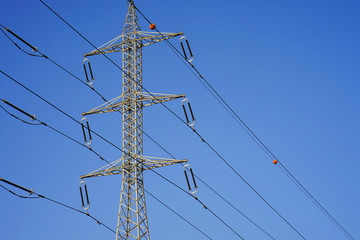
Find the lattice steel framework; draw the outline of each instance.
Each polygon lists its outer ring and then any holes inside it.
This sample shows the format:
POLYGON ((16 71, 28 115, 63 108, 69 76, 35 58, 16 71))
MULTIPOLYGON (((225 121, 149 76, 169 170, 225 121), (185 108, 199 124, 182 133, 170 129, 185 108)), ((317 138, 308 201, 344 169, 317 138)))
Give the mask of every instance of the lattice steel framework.
POLYGON ((118 97, 98 107, 82 114, 85 116, 92 114, 120 111, 123 114, 122 123, 123 130, 122 135, 122 140, 123 154, 121 158, 89 174, 81 176, 81 179, 92 177, 122 174, 122 186, 116 235, 116 239, 150 239, 146 205, 145 200, 143 170, 150 169, 171 165, 182 162, 187 162, 187 160, 174 160, 162 158, 143 157, 143 107, 179 98, 186 95, 155 94, 151 93, 144 93, 142 87, 143 82, 142 75, 142 47, 181 35, 183 33, 169 33, 155 34, 151 32, 144 32, 140 30, 139 23, 133 1, 129 1, 128 10, 122 35, 112 40, 104 45, 89 53, 84 55, 85 57, 122 51, 122 69, 124 69, 122 87, 122 94, 118 97))

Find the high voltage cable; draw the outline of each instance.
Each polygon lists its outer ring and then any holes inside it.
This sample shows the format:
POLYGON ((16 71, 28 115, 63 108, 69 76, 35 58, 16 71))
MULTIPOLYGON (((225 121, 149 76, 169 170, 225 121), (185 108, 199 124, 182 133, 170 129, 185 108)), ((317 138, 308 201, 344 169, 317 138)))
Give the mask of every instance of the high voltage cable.
MULTIPOLYGON (((91 148, 84 144, 73 138, 61 131, 38 119, 38 118, 33 119, 33 120, 39 122, 36 124, 29 122, 26 121, 12 114, 8 111, 2 106, 0 104, 0 108, 4 110, 6 113, 19 120, 25 123, 32 125, 42 125, 49 128, 54 131, 60 134, 74 142, 89 150, 99 157, 102 160, 110 164, 110 162, 104 158, 99 154, 91 148)), ((7 101, 3 99, 0 98, 1 101, 5 103, 7 103, 7 101)))
MULTIPOLYGON (((35 197, 23 196, 12 191, 1 184, 0 183, 0 187, 4 189, 10 193, 18 197, 26 199, 34 199, 43 198, 50 201, 75 211, 78 212, 82 213, 89 217, 95 221, 100 225, 102 225, 114 233, 116 233, 115 231, 98 220, 88 213, 65 204, 36 193, 31 189, 27 189, 2 178, 0 178, 0 182, 1 181, 5 182, 20 189, 29 192, 27 193, 38 195, 35 197)), ((193 224, 178 213, 173 209, 167 205, 162 201, 151 193, 148 190, 144 189, 147 193, 164 206, 171 211, 180 218, 209 239, 213 240, 212 239, 212 238, 198 228, 193 224)))
MULTIPOLYGON (((2 71, 1 69, 0 72, 16 83, 42 100, 57 110, 77 123, 81 125, 81 123, 71 116, 45 99, 33 91, 16 80, 2 71)), ((198 198, 193 196, 185 190, 178 186, 170 180, 165 177, 154 170, 152 169, 148 169, 150 170, 167 181, 178 187, 180 189, 195 199, 204 206, 205 206, 198 198)), ((243 239, 240 234, 239 234, 234 230, 223 220, 218 216, 210 209, 206 206, 206 210, 208 210, 217 218, 227 227, 242 239, 243 239)), ((109 141, 93 130, 89 129, 91 132, 102 139, 125 154, 126 154, 121 148, 109 141)), ((87 128, 86 126, 83 127, 87 128)))
MULTIPOLYGON (((242 212, 227 200, 201 179, 197 176, 196 175, 194 176, 198 179, 206 186, 223 200, 233 208, 244 217, 248 220, 272 239, 276 239, 273 237, 242 212)), ((21 38, 17 35, 15 33, 11 32, 13 34, 19 39, 35 51, 39 52, 42 55, 37 57, 43 57, 49 60, 57 66, 69 74, 73 77, 81 82, 88 87, 89 87, 89 85, 68 70, 63 67, 62 66, 39 51, 37 47, 34 47, 30 44, 21 38)), ((146 136, 157 145, 164 151, 169 155, 175 159, 171 154, 154 139, 148 134, 144 131, 143 130, 143 134, 146 136)), ((32 54, 30 54, 23 50, 0 28, 0 29, 8 38, 11 42, 21 50, 26 53, 32 56, 35 56, 32 54)), ((106 102, 107 102, 106 98, 98 92, 91 86, 90 88, 106 102)), ((12 116, 24 122, 25 123, 34 125, 33 123, 30 123, 18 118, 10 113, 8 113, 12 116)), ((5 30, 10 31, 12 31, 11 30, 7 28, 0 24, 5 30)), ((7 112, 4 108, 0 106, 3 110, 7 112)), ((37 124, 34 124, 37 125, 41 125, 41 123, 37 124)), ((82 144, 83 146, 87 147, 86 145, 82 144)), ((103 160, 103 159, 100 155, 99 157, 103 160)), ((109 163, 106 159, 105 162, 109 163)))
MULTIPOLYGON (((34 95, 39 98, 43 101, 57 110, 78 124, 81 125, 81 122, 80 122, 73 117, 68 114, 59 108, 42 97, 27 87, 1 70, 0 69, 0 73, 1 73, 19 85, 25 89, 30 92, 34 95)), ((97 133, 90 129, 89 129, 91 132, 103 140, 119 150, 122 151, 122 149, 117 146, 97 133)), ((87 128, 86 126, 83 127, 87 128)))
MULTIPOLYGON (((195 226, 179 214, 174 210, 172 209, 159 199, 149 192, 150 191, 144 190, 148 193, 155 199, 170 210, 182 219, 193 227, 201 233, 210 239, 212 239, 211 238, 195 226)), ((74 139, 63 133, 51 127, 47 124, 43 122, 38 119, 33 119, 41 122, 38 124, 43 125, 49 127, 53 130, 59 133, 84 147, 88 148, 87 146, 74 139)), ((32 197, 27 197, 19 195, 15 193, 1 185, 0 186, 2 187, 11 193, 19 197, 24 198, 34 198, 32 197)), ((1 106, 0 106, 4 111, 15 118, 24 122, 27 122, 17 117, 9 112, 4 108, 1 106)), ((106 162, 110 164, 110 163, 99 155, 94 151, 93 152, 101 158, 99 159, 105 160, 106 162)), ((5 101, 7 101, 0 98, 3 102, 5 101)), ((35 198, 40 198, 38 197, 37 197, 35 198)))
MULTIPOLYGON (((244 217, 254 225, 260 230, 272 239, 274 240, 276 239, 261 227, 257 224, 245 214, 236 207, 231 203, 224 197, 220 194, 213 188, 210 186, 202 179, 197 175, 194 172, 193 175, 208 188, 224 201, 234 209, 240 214, 244 217)), ((173 155, 159 144, 155 141, 156 144, 171 157, 176 160, 175 156, 173 155)), ((183 166, 185 166, 183 163, 179 163, 183 166)), ((190 171, 187 167, 185 168, 187 169, 185 170, 190 171)))
POLYGON ((152 169, 149 169, 152 171, 160 177, 162 178, 174 186, 188 195, 193 198, 201 204, 204 208, 210 212, 219 220, 226 226, 234 233, 239 237, 242 239, 245 239, 232 228, 223 220, 209 208, 197 197, 196 196, 191 194, 184 189, 182 188, 178 185, 165 177, 152 169))
POLYGON ((176 215, 192 226, 200 232, 209 239, 213 239, 210 237, 195 226, 193 224, 189 222, 182 216, 176 212, 170 207, 163 202, 148 191, 145 189, 143 190, 147 193, 157 201, 160 203, 175 214, 176 215))
MULTIPOLYGON (((37 52, 41 54, 40 56, 38 55, 31 54, 27 52, 17 45, 2 29, 0 29, 9 40, 17 47, 22 51, 26 53, 31 56, 42 57, 46 58, 47 59, 77 79, 87 86, 89 87, 86 83, 64 68, 51 59, 46 56, 46 55, 42 53, 36 48, 32 46, 23 40, 19 37, 15 35, 18 38, 30 47, 31 47, 34 52, 37 52)), ((43 122, 42 122, 37 119, 35 119, 41 123, 37 124, 30 123, 21 119, 10 113, 5 109, 1 106, 0 106, 3 110, 12 116, 25 123, 29 124, 38 125, 42 125, 46 126, 55 131, 63 135, 73 141, 87 148, 92 151, 97 155, 103 160, 109 163, 108 161, 103 158, 98 154, 90 148, 67 135, 59 131, 43 122)), ((104 97, 91 87, 90 88, 93 90, 105 101, 107 101, 104 97)), ((153 141, 158 144, 158 143, 147 134, 145 133, 146 137, 147 136, 153 141)), ((9 29, 0 24, 4 29, 11 32, 9 29)), ((249 218, 245 216, 245 217, 253 223, 249 218)), ((242 214, 244 213, 239 212, 242 214)), ((215 216, 218 218, 216 215, 215 216)))
POLYGON ((280 170, 281 168, 289 177, 299 188, 301 190, 306 194, 308 194, 308 196, 315 204, 331 221, 341 230, 347 235, 347 237, 353 240, 355 240, 355 239, 339 222, 322 206, 318 201, 318 200, 313 197, 309 192, 293 175, 281 162, 279 162, 280 166, 280 170))
POLYGON ((31 54, 27 52, 20 47, 5 33, 3 29, 0 28, 1 32, 17 47, 24 52, 31 56, 43 57, 44 58, 48 60, 64 71, 69 74, 83 84, 89 88, 93 91, 105 101, 107 101, 100 93, 91 86, 81 79, 74 74, 72 73, 49 57, 38 50, 38 48, 33 46, 24 40, 13 32, 8 28, 7 28, 1 24, 0 25, 1 27, 8 31, 13 35, 30 47, 34 52, 38 52, 40 55, 41 56, 37 55, 31 54))
MULTIPOLYGON (((203 138, 196 130, 192 128, 182 119, 174 112, 164 104, 162 102, 158 101, 162 106, 163 106, 181 121, 187 126, 194 131, 196 135, 198 135, 203 142, 217 155, 230 167, 230 169, 234 171, 251 189, 279 216, 299 235, 304 239, 306 238, 293 226, 273 207, 248 183, 218 152, 207 142, 203 139, 203 138)), ((51 11, 65 23, 87 42, 100 52, 102 52, 93 44, 77 30, 57 13, 45 3, 41 0, 39 1, 42 3, 51 11)), ((113 64, 125 74, 127 74, 131 79, 131 76, 127 73, 113 61, 108 57, 104 54, 101 54, 105 57, 113 64)), ((155 97, 148 90, 139 84, 145 91, 153 97, 155 97)))
MULTIPOLYGON (((204 139, 196 130, 191 127, 182 119, 174 112, 163 103, 158 100, 159 103, 163 106, 181 121, 187 126, 210 148, 230 169, 235 172, 237 176, 246 183, 264 202, 282 219, 301 237, 304 239, 307 239, 289 222, 268 202, 242 177, 220 154, 207 142, 204 139)), ((59 18, 80 36, 93 47, 101 53, 101 51, 92 43, 77 30, 50 7, 44 2, 44 1, 40 0, 39 1, 45 6, 59 18)), ((100 54, 102 55, 106 58, 120 70, 125 74, 131 79, 133 79, 132 78, 129 73, 127 73, 119 66, 112 60, 107 56, 104 54, 100 54)), ((151 96, 155 98, 157 100, 152 93, 149 92, 145 87, 140 84, 137 84, 151 96)))
MULTIPOLYGON (((342 231, 350 238, 354 240, 351 234, 330 214, 319 202, 300 182, 278 159, 273 153, 261 140, 247 125, 231 107, 206 79, 202 75, 198 69, 194 66, 192 62, 187 61, 185 56, 167 39, 163 35, 157 28, 155 29, 162 35, 166 42, 175 53, 203 85, 214 97, 220 104, 235 120, 269 157, 278 161, 280 168, 284 171, 285 175, 289 177, 295 184, 327 217, 342 231), (190 64, 191 68, 187 65, 190 64)), ((132 1, 128 0, 150 25, 152 23, 135 5, 132 1)))
MULTIPOLYGON (((270 238, 275 239, 274 237, 273 237, 263 229, 247 216, 217 192, 200 178, 196 175, 194 176, 198 179, 206 186, 223 200, 253 224, 262 231, 270 237, 270 238)), ((75 78, 79 80, 88 86, 88 85, 69 71, 62 67, 58 64, 44 55, 45 54, 41 53, 37 50, 35 51, 37 51, 43 56, 48 59, 55 64, 75 78)), ((175 159, 173 156, 154 139, 144 131, 143 130, 144 135, 145 135, 152 141, 157 145, 164 151, 175 159)), ((6 111, 1 105, 0 107, 5 111, 12 116, 24 122, 25 123, 35 125, 41 125, 41 123, 37 124, 30 123, 23 120, 6 111)), ((12 39, 7 36, 5 32, 0 28, 1 31, 8 37, 10 41, 14 44, 21 50, 25 52, 25 51, 20 48, 16 43, 12 41, 12 39)), ((95 91, 106 103, 107 101, 99 92, 95 91)), ((75 140, 67 136, 65 136, 78 143, 79 143, 75 140)), ((80 143, 80 144, 87 148, 89 148, 85 145, 80 143)), ((99 155, 100 159, 105 160, 100 156, 99 155)), ((5 27, 0 24, 0 25, 6 29, 5 27)), ((105 162, 109 163, 106 159, 105 162)), ((29 54, 32 56, 34 55, 29 54)))
MULTIPOLYGON (((83 214, 87 216, 95 221, 100 225, 104 226, 106 228, 110 231, 114 233, 116 233, 115 231, 88 213, 81 210, 75 208, 71 206, 55 200, 44 195, 39 194, 35 192, 31 189, 28 189, 21 186, 13 183, 9 181, 2 178, 0 178, 0 181, 4 182, 15 187, 27 192, 32 195, 33 194, 37 196, 37 197, 34 198, 40 198, 45 199, 54 203, 62 206, 77 212, 83 214)), ((6 190, 7 191, 16 196, 23 198, 28 198, 30 197, 25 197, 15 193, 0 184, 0 186, 6 190)))
MULTIPOLYGON (((211 86, 191 62, 187 61, 185 56, 167 39, 164 36, 156 27, 155 29, 165 40, 165 41, 170 48, 178 57, 185 65, 194 75, 200 82, 210 93, 218 102, 230 115, 235 121, 239 121, 238 120, 231 112, 226 106, 223 102, 223 99, 217 94, 216 90, 212 91, 213 88, 211 86), (222 99, 220 100, 219 101, 219 96, 222 99), (204 79, 205 83, 201 80, 204 79)), ((261 148, 271 157, 266 150, 256 139, 252 134, 250 134, 244 126, 240 124, 240 125, 258 145, 261 148)), ((133 2, 132 3, 135 8, 146 21, 151 24, 151 22, 136 6, 133 2)), ((130 2, 129 0, 127 1, 130 2)))
MULTIPOLYGON (((67 135, 60 131, 56 129, 41 121, 37 118, 34 119, 40 123, 36 125, 44 125, 66 137, 80 145, 84 147, 89 149, 100 158, 100 159, 105 161, 110 164, 110 162, 105 159, 93 150, 89 148, 84 144, 83 144, 67 135)), ((207 237, 207 238, 212 239, 202 231, 193 224, 187 220, 174 210, 163 202, 148 191, 144 189, 147 193, 151 195, 152 197, 163 205, 187 223, 198 231, 207 237)), ((12 114, 0 105, 0 109, 1 108, 7 113, 13 117, 25 123, 31 124, 20 118, 12 114)), ((13 192, 5 187, 1 185, 0 186, 3 188, 13 194, 19 197, 24 198, 29 198, 31 199, 36 198, 40 198, 38 197, 28 197, 19 195, 13 192)), ((24 111, 11 104, 10 104, 18 110, 19 110, 26 115, 31 116, 31 115, 24 111)), ((0 100, 6 103, 9 103, 5 100, 0 98, 0 100)))
MULTIPOLYGON (((259 229, 269 237, 274 240, 276 239, 266 231, 251 219, 246 215, 242 212, 225 198, 221 195, 204 181, 199 177, 195 174, 194 175, 195 177, 207 187, 219 197, 234 209, 240 214, 244 217, 259 229)), ((188 168, 187 170, 189 171, 188 168)))

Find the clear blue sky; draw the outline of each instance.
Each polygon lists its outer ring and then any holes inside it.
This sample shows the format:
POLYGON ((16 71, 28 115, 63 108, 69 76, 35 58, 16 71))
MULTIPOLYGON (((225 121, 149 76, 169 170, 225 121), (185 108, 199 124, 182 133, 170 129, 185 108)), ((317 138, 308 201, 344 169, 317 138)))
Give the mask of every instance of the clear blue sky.
MULTIPOLYGON (((315 197, 356 239, 360 238, 359 146, 360 124, 360 74, 359 70, 360 58, 360 2, 353 0, 339 1, 264 1, 191 1, 137 0, 136 4, 148 18, 155 22, 159 30, 167 32, 184 32, 188 38, 195 56, 194 64, 242 118, 315 197)), ((196 128, 232 165, 247 181, 308 239, 348 239, 283 173, 221 107, 164 43, 144 48, 144 86, 152 92, 186 94, 192 104, 197 120, 196 128)), ((78 190, 79 177, 100 167, 104 164, 94 155, 58 134, 40 126, 25 125, 0 111, 0 176, 67 204, 81 208, 78 190)), ((178 158, 189 160, 195 172, 278 240, 300 239, 298 235, 268 207, 187 128, 164 108, 159 105, 144 109, 144 130, 178 158)), ((115 235, 82 215, 43 200, 26 200, 18 198, 0 189, 0 239, 114 239, 115 235)), ((13 30, 44 53, 83 79, 82 54, 94 50, 38 1, 13 0, 3 1, 0 10, 0 23, 13 30)), ((0 69, 17 79, 53 103, 80 120, 81 113, 101 104, 101 99, 64 72, 44 59, 27 56, 18 50, 1 33, 0 38, 0 69)), ((66 1, 46 2, 89 39, 98 46, 121 34, 126 12, 126 1, 66 1)), ((214 239, 237 239, 235 235, 196 202, 151 172, 145 172, 145 188, 169 205, 214 239)), ((0 97, 4 98, 64 132, 81 141, 82 135, 81 129, 71 121, 4 77, 0 75, 0 97)), ((91 203, 90 213, 115 229, 121 186, 121 175, 87 180, 91 203)), ((205 239, 204 237, 149 196, 146 196, 151 239, 205 239)), ((199 182, 198 197, 246 239, 269 239, 199 182)), ((94 87, 110 99, 121 94, 121 73, 102 56, 90 58, 96 80, 94 87)), ((121 116, 115 113, 88 117, 92 128, 121 146, 121 116)), ((120 157, 122 153, 95 137, 92 147, 112 162, 120 157)), ((186 185, 181 165, 158 169, 161 173, 186 189, 186 185)), ((150 140, 144 138, 144 156, 169 157, 150 140)), ((180 100, 166 104, 182 117, 180 100)), ((108 55, 120 64, 121 54, 108 55)), ((139 16, 143 30, 149 30, 147 23, 139 16)), ((172 39, 173 44, 179 47, 178 39, 172 39)))

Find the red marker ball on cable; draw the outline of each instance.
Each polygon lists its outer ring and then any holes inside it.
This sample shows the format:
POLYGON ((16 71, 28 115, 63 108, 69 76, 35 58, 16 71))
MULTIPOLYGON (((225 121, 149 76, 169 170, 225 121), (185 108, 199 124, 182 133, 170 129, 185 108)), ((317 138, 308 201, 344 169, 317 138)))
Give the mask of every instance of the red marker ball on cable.
POLYGON ((275 159, 274 161, 273 159, 273 164, 277 164, 278 161, 275 159))
POLYGON ((156 28, 156 25, 153 23, 150 24, 150 29, 153 30, 156 28))

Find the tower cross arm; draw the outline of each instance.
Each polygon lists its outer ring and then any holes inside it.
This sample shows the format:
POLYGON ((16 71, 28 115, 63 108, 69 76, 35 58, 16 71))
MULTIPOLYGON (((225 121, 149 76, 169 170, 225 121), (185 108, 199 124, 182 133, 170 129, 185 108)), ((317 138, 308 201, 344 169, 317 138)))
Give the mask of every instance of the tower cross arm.
POLYGON ((183 32, 175 33, 163 33, 155 34, 151 32, 141 31, 141 35, 144 41, 143 46, 147 46, 156 43, 173 38, 178 36, 182 36, 183 34, 183 32))
POLYGON ((106 176, 121 174, 125 171, 132 172, 132 168, 136 168, 138 163, 139 164, 143 165, 143 170, 148 170, 162 167, 169 166, 181 163, 185 163, 189 162, 185 159, 180 160, 154 157, 139 156, 138 158, 134 158, 134 160, 137 159, 137 164, 135 164, 124 163, 122 158, 115 161, 103 167, 88 174, 80 176, 81 179, 89 178, 93 177, 106 176))
POLYGON ((143 104, 144 107, 149 106, 156 104, 165 102, 180 98, 185 98, 185 96, 184 94, 176 95, 170 94, 166 94, 150 93, 144 92, 140 95, 142 95, 142 99, 140 100, 144 103, 143 104))
MULTIPOLYGON (((143 92, 138 94, 139 98, 134 100, 134 102, 139 103, 144 107, 149 106, 156 104, 165 102, 180 98, 185 98, 185 94, 177 95, 169 94, 149 93, 143 92)), ((129 104, 129 101, 123 99, 123 95, 120 95, 120 96, 113 99, 89 111, 82 113, 83 116, 94 114, 105 113, 119 111, 121 112, 123 110, 123 106, 129 104)))
POLYGON ((163 33, 155 34, 152 32, 141 31, 137 31, 134 33, 136 37, 135 39, 131 38, 126 37, 128 36, 122 35, 118 36, 118 37, 111 41, 92 51, 83 55, 86 57, 90 56, 111 53, 116 52, 127 51, 128 49, 128 44, 134 40, 142 42, 142 47, 146 46, 166 40, 179 36, 183 35, 183 32, 175 33, 163 33), (120 42, 116 42, 120 39, 122 39, 122 41, 120 42))

